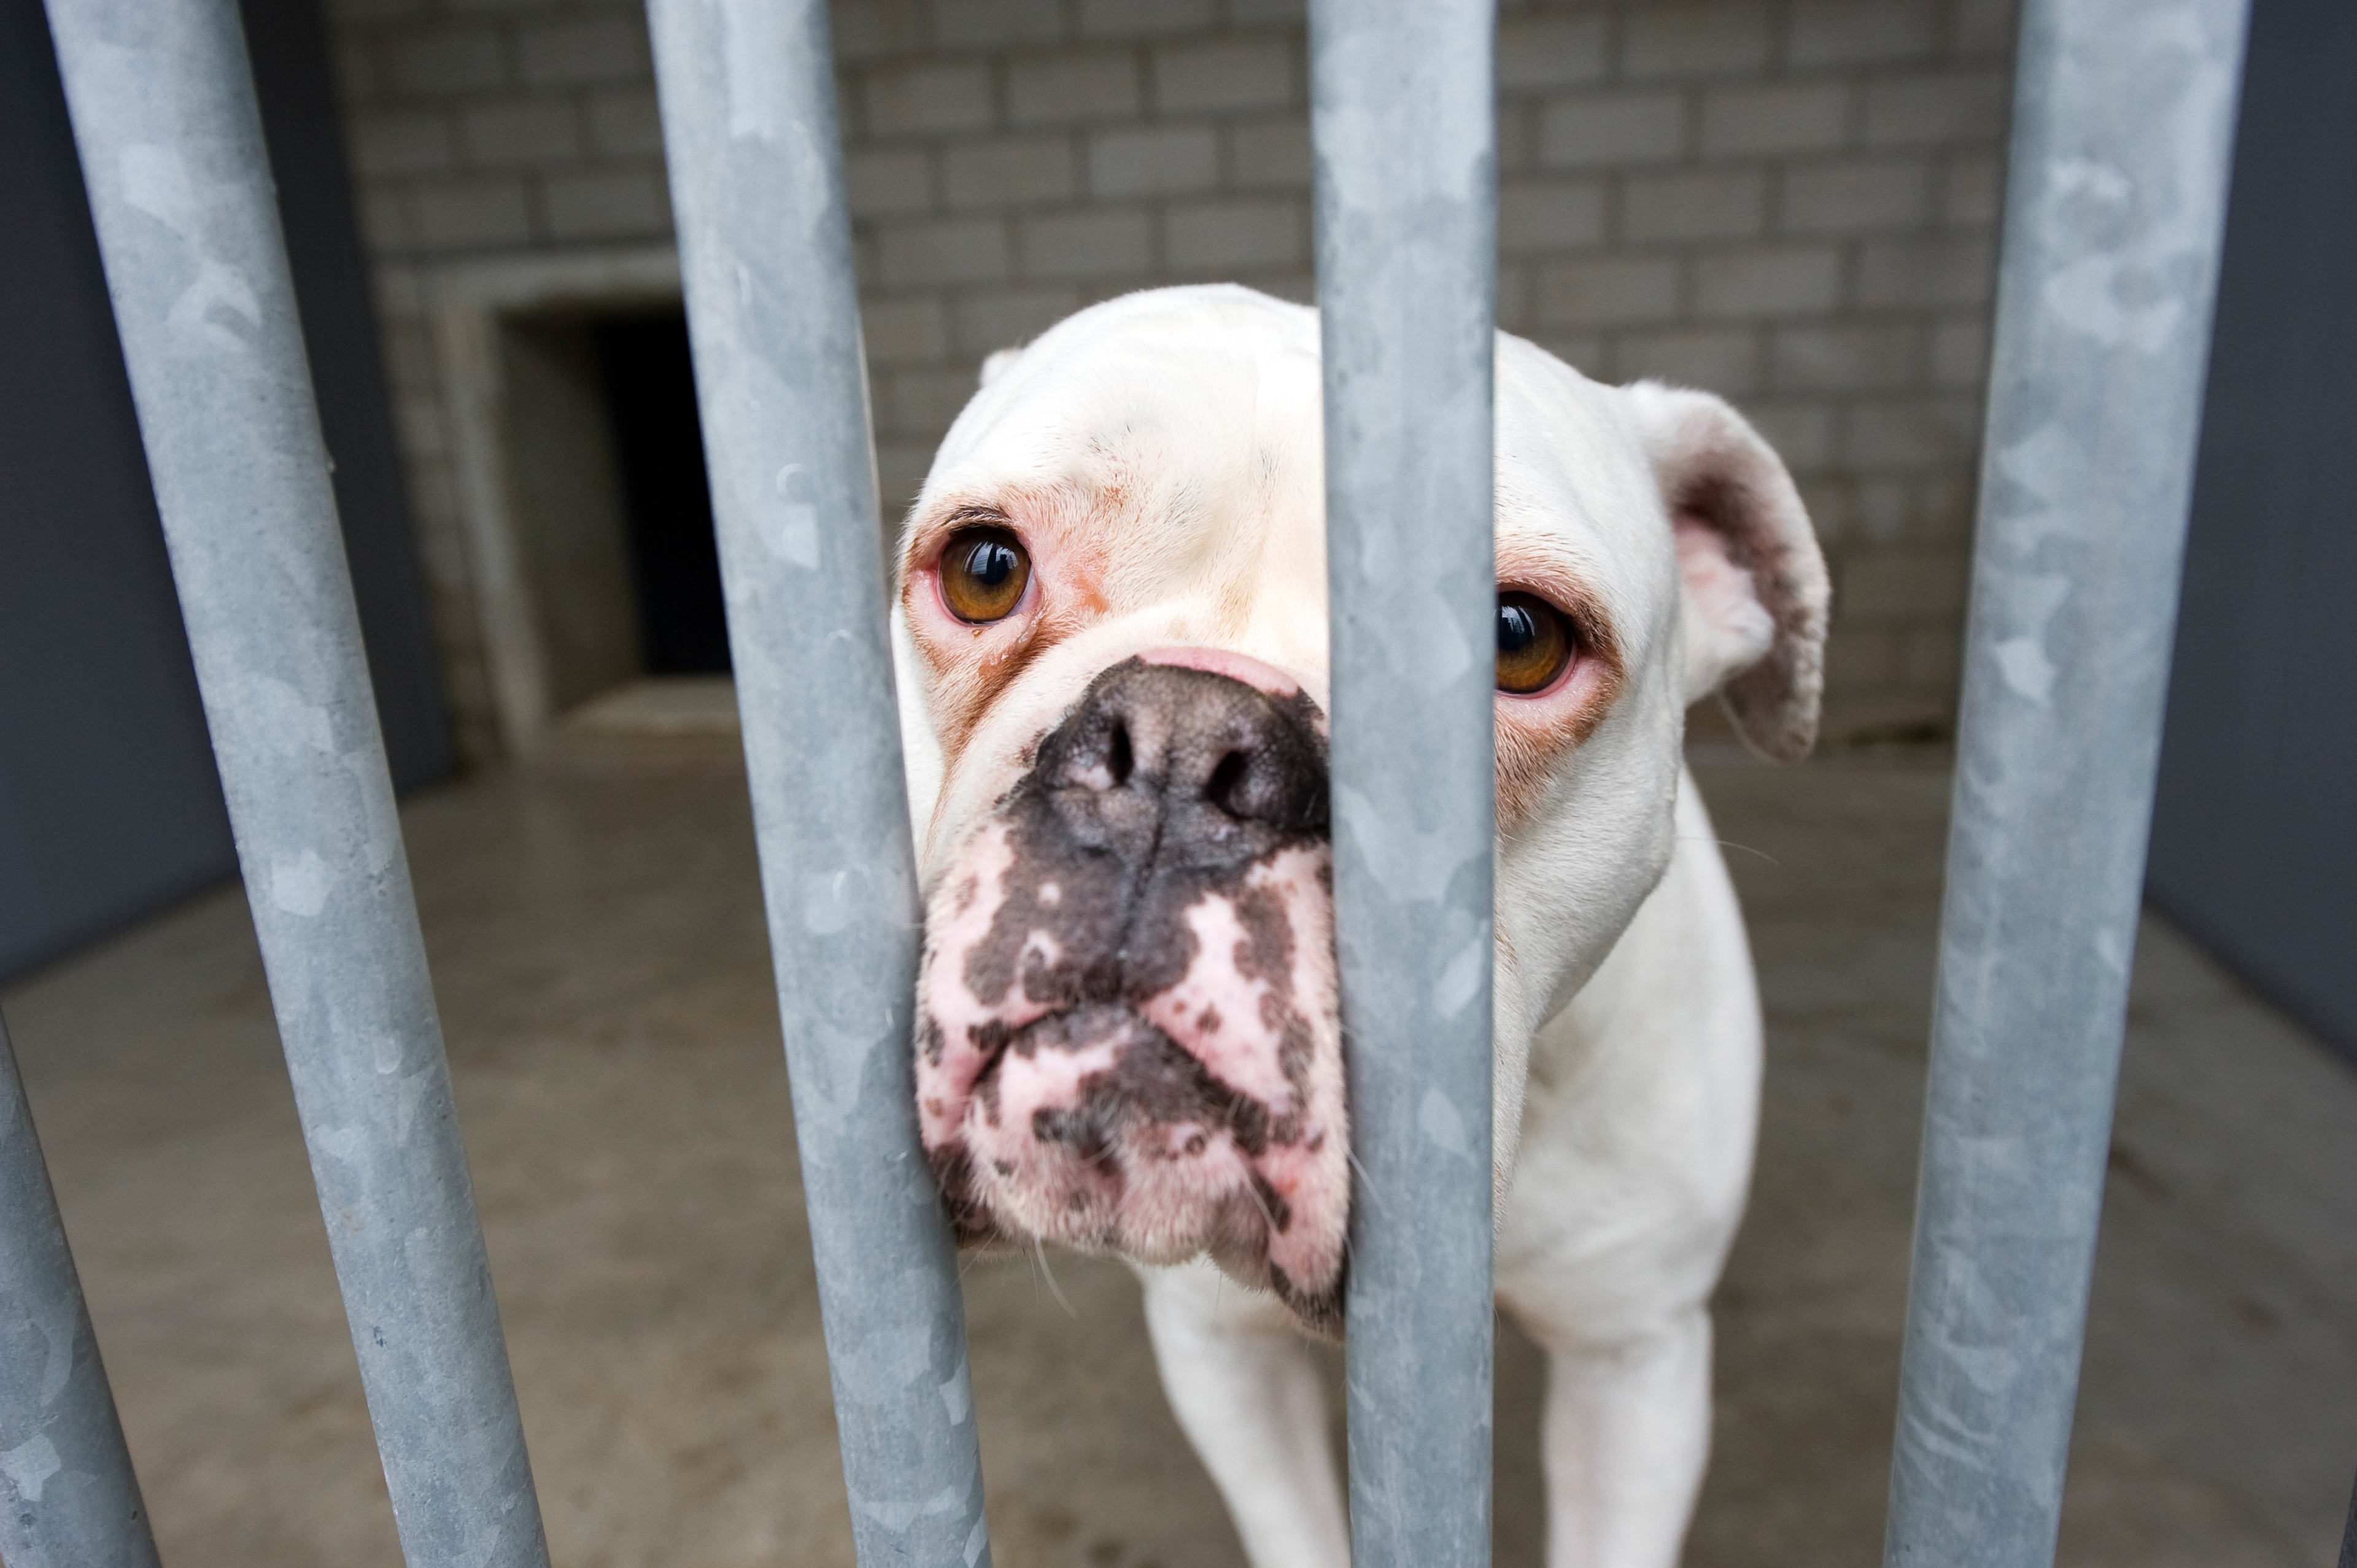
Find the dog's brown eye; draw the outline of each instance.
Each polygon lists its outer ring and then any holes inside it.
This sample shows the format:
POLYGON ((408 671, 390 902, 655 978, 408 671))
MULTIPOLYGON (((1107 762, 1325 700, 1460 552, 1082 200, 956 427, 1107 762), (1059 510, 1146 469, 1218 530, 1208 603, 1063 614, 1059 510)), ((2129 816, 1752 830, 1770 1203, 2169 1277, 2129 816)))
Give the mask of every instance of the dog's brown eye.
POLYGON ((1499 595, 1497 612, 1496 685, 1500 691, 1524 695, 1539 693, 1550 686, 1569 664, 1577 649, 1577 638, 1566 616, 1546 601, 1529 593, 1511 592, 1499 595))
POLYGON ((1012 531, 997 526, 975 526, 958 531, 943 551, 940 570, 942 596, 951 612, 968 623, 987 623, 1004 618, 1020 605, 1030 575, 1030 558, 1012 531))

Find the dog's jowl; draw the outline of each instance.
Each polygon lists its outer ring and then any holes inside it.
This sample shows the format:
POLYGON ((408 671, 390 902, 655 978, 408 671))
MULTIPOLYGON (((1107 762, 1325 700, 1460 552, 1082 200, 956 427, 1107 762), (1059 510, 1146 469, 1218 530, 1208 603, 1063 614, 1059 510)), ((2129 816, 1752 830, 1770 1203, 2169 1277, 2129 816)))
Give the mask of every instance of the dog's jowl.
MULTIPOLYGON (((1349 1531, 1308 1336, 1340 1333, 1352 1172, 1331 916, 1328 777, 1328 654, 1318 328, 1315 312, 1231 286, 1138 294, 1089 309, 989 363, 902 530, 894 634, 927 918, 914 1045, 922 1138, 963 1244, 1057 1244, 1123 1255, 1138 1270, 1164 1385, 1259 1568, 1344 1568, 1349 1531)), ((1716 693, 1739 735, 1767 757, 1797 757, 1814 738, 1827 598, 1824 564, 1784 465, 1718 398, 1651 383, 1602 387, 1525 341, 1497 339, 1497 847, 1493 1076, 1498 1297, 1549 1357, 1544 1444, 1552 1568, 1670 1568, 1705 1466, 1709 1424, 1709 1296, 1744 1205, 1757 1111, 1761 1026, 1739 910, 1681 750, 1686 704, 1716 693)), ((1389 570, 1423 569, 1414 539, 1393 542, 1389 570)))
POLYGON ((1338 1321, 1348 1155, 1333 1018, 1325 745, 1306 694, 1274 695, 1222 672, 1131 659, 1100 675, 1053 732, 992 822, 953 859, 933 891, 922 977, 920 1090, 924 1136, 963 1237, 982 1240, 1002 1230, 1175 1263, 1207 1252, 1323 1327, 1338 1321))

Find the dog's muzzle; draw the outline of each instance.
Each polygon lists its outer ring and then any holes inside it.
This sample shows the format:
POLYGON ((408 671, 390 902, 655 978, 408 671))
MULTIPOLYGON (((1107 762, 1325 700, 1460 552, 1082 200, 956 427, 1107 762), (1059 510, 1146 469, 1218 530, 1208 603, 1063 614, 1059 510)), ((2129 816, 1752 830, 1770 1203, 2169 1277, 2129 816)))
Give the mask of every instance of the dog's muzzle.
POLYGON ((1064 722, 1039 743, 1033 766, 998 810, 959 850, 930 897, 920 992, 918 1082, 924 1142, 963 1241, 1038 1239, 1168 1263, 1207 1252, 1238 1278, 1269 1286, 1311 1327, 1338 1331, 1348 1197, 1347 1135, 1332 948, 1326 750, 1315 704, 1303 693, 1278 696, 1212 670, 1131 660, 1099 675, 1064 722))

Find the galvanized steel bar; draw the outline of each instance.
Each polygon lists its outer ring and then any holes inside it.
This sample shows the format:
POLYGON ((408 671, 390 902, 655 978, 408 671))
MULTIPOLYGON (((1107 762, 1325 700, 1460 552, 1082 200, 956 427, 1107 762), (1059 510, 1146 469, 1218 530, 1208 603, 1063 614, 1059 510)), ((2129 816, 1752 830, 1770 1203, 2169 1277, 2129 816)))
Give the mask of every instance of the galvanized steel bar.
POLYGON ((264 965, 403 1547, 413 1568, 545 1568, 545 1546, 470 1185, 343 550, 235 0, 51 0, 48 7, 114 312, 264 965))
POLYGON ((1490 1561, 1492 1313, 1491 1022, 1494 637, 1492 370, 1495 310, 1494 15, 1488 0, 1315 0, 1309 14, 1318 263, 1322 323, 1332 659, 1332 772, 1336 909, 1356 1181, 1351 1216, 1347 1333, 1351 1528, 1359 1568, 1465 1568, 1490 1561))
POLYGON ((5 1024, 0 1021, 0 1560, 13 1568, 75 1568, 99 1562, 125 1568, 156 1568, 156 1551, 5 1024))
POLYGON ((876 487, 825 5, 822 0, 657 0, 651 7, 658 81, 770 930, 855 1542, 864 1566, 981 1564, 990 1557, 954 1249, 916 1126, 911 1024, 920 918, 889 653, 876 487))
POLYGON ((1891 1568, 2046 1568, 2054 1552, 2129 978, 2222 234, 2247 0, 2030 0, 2024 9, 1907 1329, 1885 1558, 1891 1568))

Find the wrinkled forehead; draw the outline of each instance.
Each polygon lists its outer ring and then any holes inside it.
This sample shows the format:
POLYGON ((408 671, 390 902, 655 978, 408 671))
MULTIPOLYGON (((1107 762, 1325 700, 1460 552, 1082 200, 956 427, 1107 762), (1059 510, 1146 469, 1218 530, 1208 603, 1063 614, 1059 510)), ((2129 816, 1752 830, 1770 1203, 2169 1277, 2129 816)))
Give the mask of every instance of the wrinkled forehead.
POLYGON ((1114 300, 1071 317, 1029 345, 975 396, 953 424, 939 451, 912 520, 919 523, 958 507, 1053 495, 1085 501, 1109 524, 1150 521, 1157 541, 1168 545, 1173 535, 1221 531, 1270 513, 1273 495, 1314 503, 1319 484, 1318 336, 1314 313, 1240 288, 1170 289, 1114 300))
MULTIPOLYGON (((1035 512, 1063 526, 1125 532, 1123 548, 1158 566, 1183 570, 1190 557, 1232 545, 1266 549, 1269 534, 1308 530, 1322 547, 1323 494, 1318 322, 1314 310, 1227 285, 1137 294, 1079 313, 1032 343, 971 401, 944 440, 910 522, 917 532, 963 508, 1033 500, 1035 512)), ((1501 569, 1522 553, 1545 553, 1562 565, 1633 596, 1667 580, 1661 500, 1622 392, 1592 381, 1535 345, 1501 333, 1496 355, 1497 497, 1501 569)))

